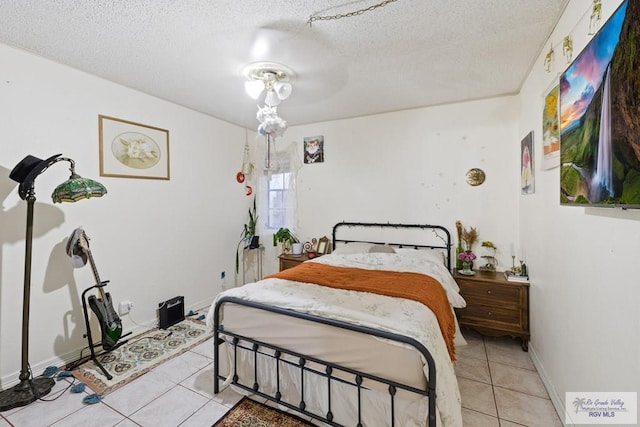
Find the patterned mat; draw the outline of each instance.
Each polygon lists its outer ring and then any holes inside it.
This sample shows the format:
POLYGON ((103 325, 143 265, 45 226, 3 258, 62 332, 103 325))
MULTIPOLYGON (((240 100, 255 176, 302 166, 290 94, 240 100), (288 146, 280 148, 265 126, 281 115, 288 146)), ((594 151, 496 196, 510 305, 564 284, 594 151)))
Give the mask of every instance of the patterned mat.
POLYGON ((255 426, 266 427, 301 427, 314 426, 309 422, 305 421, 297 416, 264 405, 254 401, 244 396, 224 417, 215 423, 213 427, 255 426))
POLYGON ((166 330, 154 329, 129 339, 127 343, 110 352, 99 355, 97 359, 114 378, 108 380, 92 359, 72 371, 74 377, 83 382, 96 393, 104 396, 130 382, 162 363, 181 354, 212 337, 213 333, 206 326, 204 322, 188 318, 183 321, 170 327, 166 330))

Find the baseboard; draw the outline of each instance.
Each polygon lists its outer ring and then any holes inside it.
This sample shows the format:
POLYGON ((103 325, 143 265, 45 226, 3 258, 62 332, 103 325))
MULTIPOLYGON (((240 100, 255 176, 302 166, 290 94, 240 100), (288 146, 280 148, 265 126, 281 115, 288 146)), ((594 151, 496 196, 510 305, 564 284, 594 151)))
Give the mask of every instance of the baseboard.
POLYGON ((550 380, 548 375, 544 367, 535 350, 535 347, 530 341, 529 346, 529 352, 533 363, 536 368, 541 379, 550 397, 550 399, 563 425, 567 427, 573 427, 574 425, 565 423, 565 413, 566 409, 565 404, 565 400, 559 396, 550 380))
POLYGON ((185 307, 185 309, 192 310, 195 312, 200 312, 200 314, 202 314, 206 315, 213 301, 213 299, 209 298, 211 299, 202 300, 202 301, 191 304, 190 305, 185 307))
MULTIPOLYGON (((55 356, 36 364, 30 363, 31 370, 34 377, 41 375, 47 367, 51 366, 62 367, 79 359, 81 351, 84 349, 83 355, 87 357, 90 353, 86 345, 84 345, 59 356, 55 356)), ((0 381, 1 389, 4 390, 9 388, 19 383, 19 378, 20 370, 3 377, 0 381)), ((127 333, 131 332, 131 336, 135 336, 152 328, 142 325, 137 325, 132 329, 124 332, 127 333)), ((16 353, 16 357, 19 361, 21 356, 19 352, 16 353)), ((127 339, 128 337, 123 338, 127 339)))
MULTIPOLYGON (((31 364, 31 369, 35 377, 38 376, 48 367, 53 366, 61 367, 78 360, 81 350, 87 346, 83 345, 60 356, 55 356, 41 362, 35 364, 31 364)), ((131 336, 135 336, 157 326, 157 319, 153 319, 139 324, 135 322, 131 329, 124 332, 128 333, 131 332, 131 336)), ((0 379, 0 389, 5 390, 19 383, 19 370, 0 379)), ((189 305, 186 309, 200 312, 206 316, 208 308, 212 303, 212 299, 207 299, 189 305)), ((19 352, 15 355, 18 361, 21 356, 19 352)), ((88 349, 84 351, 88 355, 88 349)))

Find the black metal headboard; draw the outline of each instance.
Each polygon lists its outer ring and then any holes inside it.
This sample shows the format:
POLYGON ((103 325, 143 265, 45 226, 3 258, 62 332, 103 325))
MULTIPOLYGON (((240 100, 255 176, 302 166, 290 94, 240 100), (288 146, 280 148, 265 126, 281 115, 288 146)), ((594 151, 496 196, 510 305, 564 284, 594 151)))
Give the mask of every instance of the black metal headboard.
MULTIPOLYGON (((376 244, 419 249, 427 249, 442 250, 445 258, 445 264, 450 271, 452 267, 450 254, 452 245, 450 232, 444 226, 424 224, 404 224, 382 223, 341 222, 334 225, 332 233, 333 250, 338 242, 346 244, 354 242, 363 242, 376 244), (407 230, 410 237, 402 236, 405 241, 401 242, 371 240, 367 237, 362 238, 358 237, 349 239, 338 237, 338 234, 344 234, 345 229, 352 231, 355 229, 369 231, 373 228, 380 228, 385 231, 392 230, 407 230), (430 231, 433 233, 414 233, 414 231, 430 231)), ((373 233, 367 232, 366 236, 372 235, 373 233)), ((394 238, 392 234, 388 233, 390 238, 394 238)))

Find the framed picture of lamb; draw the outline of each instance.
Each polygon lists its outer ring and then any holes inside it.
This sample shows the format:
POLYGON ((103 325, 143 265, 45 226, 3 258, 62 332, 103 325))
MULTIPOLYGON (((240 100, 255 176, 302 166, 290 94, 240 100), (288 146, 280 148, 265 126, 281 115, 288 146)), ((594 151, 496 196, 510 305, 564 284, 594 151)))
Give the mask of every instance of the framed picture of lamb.
POLYGON ((100 176, 134 178, 170 180, 169 148, 169 131, 164 129, 107 116, 99 115, 99 140, 100 176))

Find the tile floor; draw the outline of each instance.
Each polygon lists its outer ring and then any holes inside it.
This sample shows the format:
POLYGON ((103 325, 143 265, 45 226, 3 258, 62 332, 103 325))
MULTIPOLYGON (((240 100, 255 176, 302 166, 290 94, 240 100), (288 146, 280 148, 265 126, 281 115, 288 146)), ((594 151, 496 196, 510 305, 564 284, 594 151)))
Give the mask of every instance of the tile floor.
POLYGON ((501 427, 532 426, 550 427, 563 425, 531 360, 528 352, 522 351, 519 341, 507 337, 497 338, 483 337, 471 331, 462 330, 469 345, 457 349, 456 373, 461 393, 464 427, 501 427))
MULTIPOLYGON (((83 394, 74 394, 64 390, 70 385, 66 379, 58 382, 46 399, 57 399, 51 402, 35 402, 27 406, 0 413, 0 427, 22 427, 109 426, 190 427, 209 426, 222 417, 241 397, 229 389, 218 395, 213 395, 213 350, 211 341, 207 341, 182 355, 163 364, 127 385, 106 396, 100 404, 86 405, 82 403, 83 394)), ((484 338, 470 331, 463 331, 470 345, 458 349, 458 360, 456 368, 462 399, 464 427, 563 426, 527 353, 522 351, 517 341, 507 338, 484 338)))

